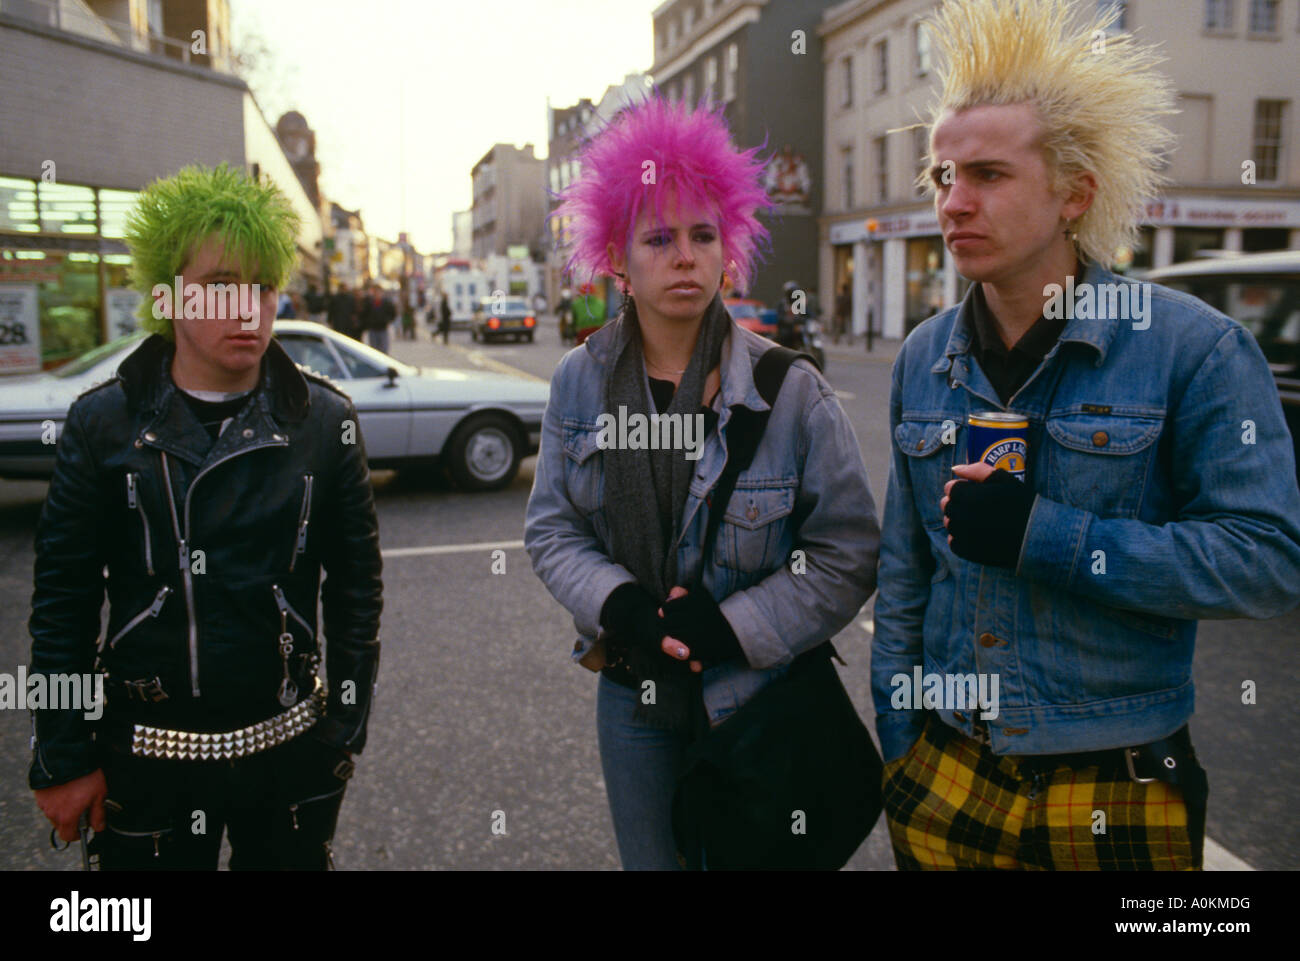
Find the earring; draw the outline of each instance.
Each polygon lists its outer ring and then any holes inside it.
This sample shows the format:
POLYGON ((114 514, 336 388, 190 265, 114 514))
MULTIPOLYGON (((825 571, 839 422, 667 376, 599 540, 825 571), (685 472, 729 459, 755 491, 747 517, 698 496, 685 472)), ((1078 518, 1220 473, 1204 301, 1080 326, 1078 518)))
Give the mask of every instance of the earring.
POLYGON ((1065 237, 1070 241, 1073 242, 1077 241, 1078 234, 1074 227, 1077 221, 1066 221, 1064 233, 1065 237))

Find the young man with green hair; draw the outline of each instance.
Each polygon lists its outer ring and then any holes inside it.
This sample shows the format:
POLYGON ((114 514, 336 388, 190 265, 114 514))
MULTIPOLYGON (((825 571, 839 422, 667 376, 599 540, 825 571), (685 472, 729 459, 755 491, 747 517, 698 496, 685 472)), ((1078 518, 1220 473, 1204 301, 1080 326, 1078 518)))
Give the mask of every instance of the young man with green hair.
POLYGON ((894 366, 890 410, 892 466, 883 521, 871 671, 884 771, 885 811, 899 868, 1190 869, 1201 867, 1208 788, 1186 725, 1193 709, 1192 659, 1198 618, 1276 617, 1300 603, 1300 506, 1290 442, 1273 378, 1250 331, 1191 296, 1118 277, 1107 269, 1119 247, 1133 244, 1142 205, 1154 195, 1169 134, 1158 121, 1170 110, 1170 83, 1153 70, 1154 57, 1129 36, 1109 32, 1116 10, 1086 21, 1067 0, 946 0, 929 27, 945 61, 931 125, 929 180, 941 229, 957 270, 973 282, 963 302, 925 321, 907 337, 894 366), (1019 422, 1011 438, 970 444, 972 415, 1019 422))
POLYGON ((330 844, 354 754, 362 750, 378 661, 382 563, 367 462, 352 402, 325 380, 299 370, 271 335, 277 295, 294 267, 297 218, 277 188, 224 166, 213 169, 190 167, 145 189, 127 227, 135 285, 147 296, 141 314, 151 335, 120 366, 116 378, 79 396, 69 411, 36 537, 35 589, 30 624, 33 674, 105 672, 106 706, 97 725, 73 709, 34 711, 34 758, 28 778, 39 805, 63 840, 73 841, 87 816, 104 869, 214 869, 224 828, 229 831, 232 869, 323 869, 332 864, 330 844), (319 682, 318 599, 322 602, 328 687, 319 682), (107 628, 98 630, 105 589, 110 603, 107 628))

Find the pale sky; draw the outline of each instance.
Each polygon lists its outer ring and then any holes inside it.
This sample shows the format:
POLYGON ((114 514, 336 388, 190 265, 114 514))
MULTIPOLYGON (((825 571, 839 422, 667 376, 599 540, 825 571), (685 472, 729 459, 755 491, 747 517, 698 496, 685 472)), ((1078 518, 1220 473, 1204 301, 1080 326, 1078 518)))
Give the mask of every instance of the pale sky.
POLYGON ((328 198, 362 213, 367 232, 393 241, 404 228, 418 250, 428 253, 451 247, 451 212, 471 206, 471 168, 494 143, 533 144, 538 157, 547 150, 546 105, 566 107, 585 97, 597 102, 608 86, 620 84, 627 73, 647 71, 653 59, 652 12, 663 0, 293 0, 230 0, 233 41, 251 32, 261 36, 272 51, 271 68, 254 88, 262 109, 272 127, 285 110, 298 109, 316 133, 322 190, 328 198), (405 170, 405 213, 401 202, 403 157, 405 170))

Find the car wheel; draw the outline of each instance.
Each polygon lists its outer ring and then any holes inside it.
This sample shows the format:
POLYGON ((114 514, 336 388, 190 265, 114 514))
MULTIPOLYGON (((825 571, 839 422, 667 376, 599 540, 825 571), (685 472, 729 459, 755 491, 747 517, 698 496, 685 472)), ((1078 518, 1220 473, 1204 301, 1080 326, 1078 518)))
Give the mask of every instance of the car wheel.
POLYGON ((516 475, 522 455, 522 443, 514 423, 501 414, 486 413, 474 416, 458 427, 448 446, 448 469, 461 489, 473 491, 497 490, 509 485, 516 475))

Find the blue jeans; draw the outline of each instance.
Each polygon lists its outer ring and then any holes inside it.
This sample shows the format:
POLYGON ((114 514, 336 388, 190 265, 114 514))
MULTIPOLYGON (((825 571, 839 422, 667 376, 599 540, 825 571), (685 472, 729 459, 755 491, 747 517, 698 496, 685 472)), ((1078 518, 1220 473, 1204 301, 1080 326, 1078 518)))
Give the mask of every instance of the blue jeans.
POLYGON ((367 336, 369 343, 373 348, 382 352, 387 353, 389 349, 389 333, 388 326, 380 329, 372 329, 367 332, 367 336))
MULTIPOLYGON (((680 870, 672 828, 671 812, 676 782, 691 736, 649 727, 634 719, 641 691, 621 686, 600 675, 597 694, 597 731, 601 761, 620 857, 624 870, 680 870)), ((717 726, 769 682, 787 672, 788 666, 756 671, 735 660, 712 667, 704 673, 704 703, 711 725, 717 726)))

